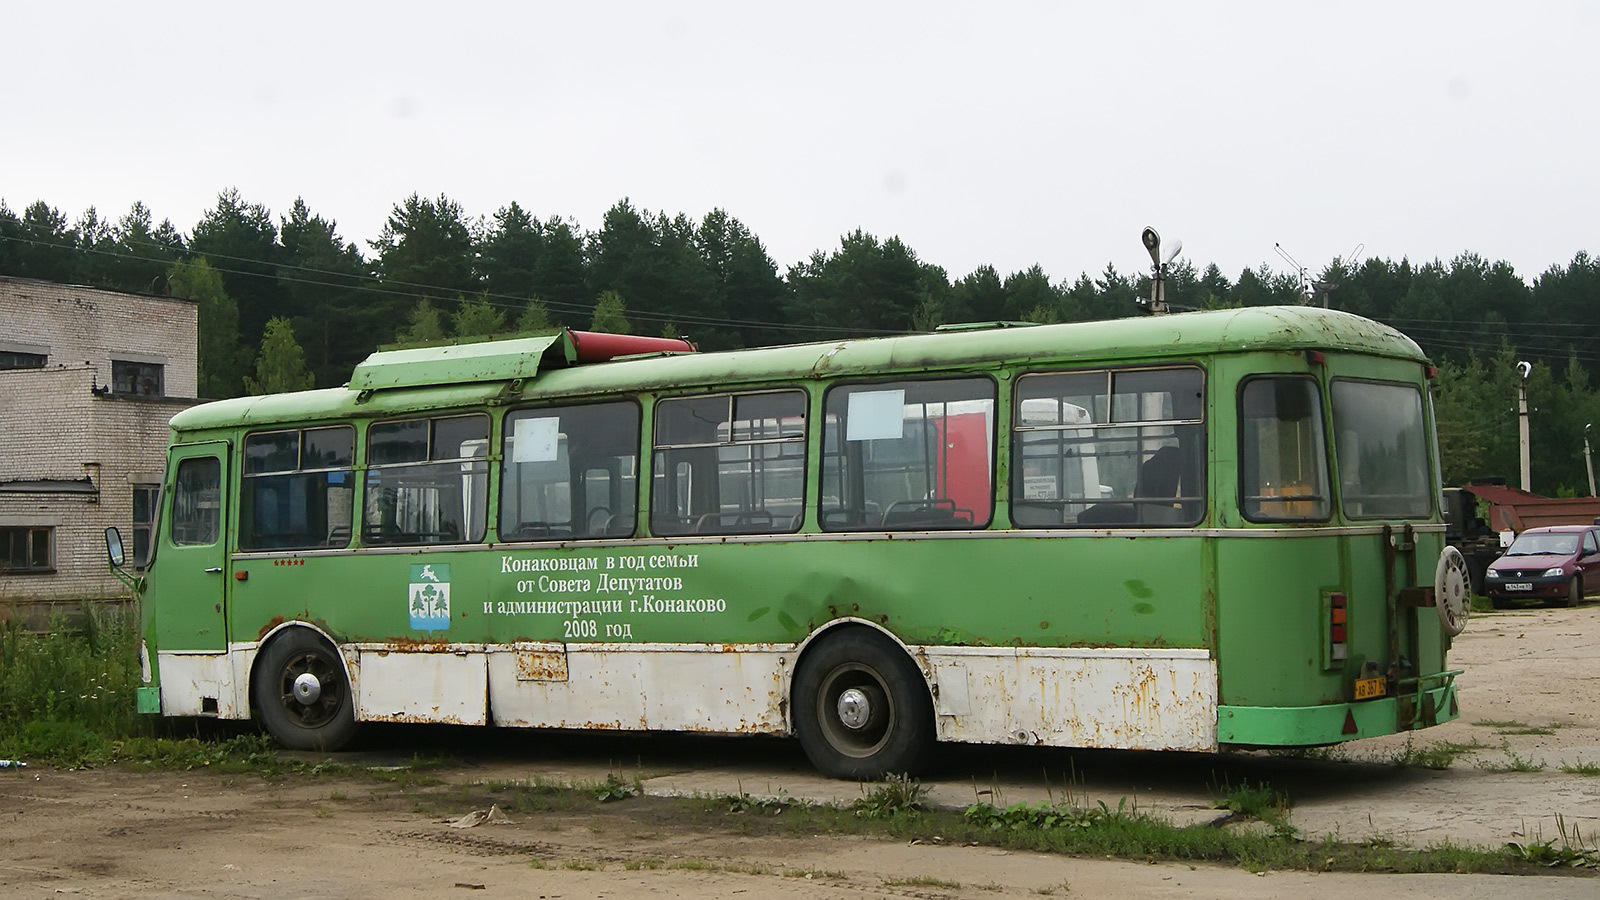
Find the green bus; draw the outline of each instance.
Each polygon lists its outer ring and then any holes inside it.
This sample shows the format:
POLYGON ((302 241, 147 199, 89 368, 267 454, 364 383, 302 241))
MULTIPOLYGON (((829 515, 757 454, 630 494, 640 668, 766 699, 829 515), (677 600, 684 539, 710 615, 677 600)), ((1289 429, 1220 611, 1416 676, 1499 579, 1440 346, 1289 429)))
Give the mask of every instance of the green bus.
POLYGON ((1466 566, 1445 541, 1427 359, 1410 339, 1384 325, 1336 311, 1286 306, 1029 327, 1011 323, 948 327, 935 333, 708 353, 680 341, 576 332, 370 355, 344 387, 210 402, 175 415, 154 551, 143 571, 122 570, 120 536, 107 532, 113 563, 142 599, 142 713, 258 720, 288 748, 338 748, 362 721, 795 735, 819 771, 847 779, 918 770, 942 742, 1188 750, 1316 746, 1427 727, 1460 715, 1447 651, 1466 618, 1466 566))

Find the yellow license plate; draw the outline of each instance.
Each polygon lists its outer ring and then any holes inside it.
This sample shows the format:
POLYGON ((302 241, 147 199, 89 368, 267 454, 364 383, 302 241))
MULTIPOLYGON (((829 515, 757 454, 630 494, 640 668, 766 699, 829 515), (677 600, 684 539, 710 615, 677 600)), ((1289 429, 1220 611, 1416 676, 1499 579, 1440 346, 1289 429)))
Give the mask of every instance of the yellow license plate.
POLYGON ((1386 679, 1382 677, 1357 679, 1354 684, 1354 698, 1356 701, 1382 697, 1386 694, 1386 679))

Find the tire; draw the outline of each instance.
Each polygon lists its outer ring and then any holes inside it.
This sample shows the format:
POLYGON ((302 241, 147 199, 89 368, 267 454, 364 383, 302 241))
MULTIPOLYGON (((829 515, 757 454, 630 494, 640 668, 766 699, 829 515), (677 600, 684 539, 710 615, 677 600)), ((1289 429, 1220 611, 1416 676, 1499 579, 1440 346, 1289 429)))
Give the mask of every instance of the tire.
POLYGON ((1570 584, 1565 604, 1568 608, 1573 608, 1580 605, 1585 595, 1583 583, 1581 574, 1575 574, 1570 584))
POLYGON ((1503 598, 1491 596, 1489 599, 1492 607, 1497 610, 1507 609, 1511 607, 1511 603, 1507 600, 1503 598))
POLYGON ((252 675, 257 711, 266 730, 286 749, 333 751, 350 742, 356 730, 351 693, 342 658, 323 638, 305 628, 293 628, 277 635, 257 658, 252 675), (308 674, 315 682, 301 681, 308 674))
POLYGON ((852 628, 824 638, 799 661, 792 691, 795 728, 806 755, 818 770, 831 777, 856 780, 875 780, 890 774, 915 774, 924 764, 936 740, 931 696, 925 679, 904 650, 888 638, 867 628, 852 628))

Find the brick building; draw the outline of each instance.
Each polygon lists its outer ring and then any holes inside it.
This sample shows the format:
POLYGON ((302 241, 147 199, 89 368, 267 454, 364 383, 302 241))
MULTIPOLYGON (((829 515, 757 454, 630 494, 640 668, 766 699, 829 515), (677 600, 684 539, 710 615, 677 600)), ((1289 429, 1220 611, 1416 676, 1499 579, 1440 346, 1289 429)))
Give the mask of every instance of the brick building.
POLYGON ((0 605, 116 598, 127 592, 107 569, 103 531, 117 525, 131 554, 147 549, 163 469, 170 416, 197 402, 197 308, 193 302, 0 276, 0 605))

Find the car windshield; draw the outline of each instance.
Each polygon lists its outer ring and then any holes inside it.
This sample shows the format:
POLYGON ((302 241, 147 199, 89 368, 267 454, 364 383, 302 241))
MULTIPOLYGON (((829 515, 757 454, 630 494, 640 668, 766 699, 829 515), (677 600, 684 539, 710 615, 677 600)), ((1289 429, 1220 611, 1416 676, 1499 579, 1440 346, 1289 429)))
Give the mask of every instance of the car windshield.
POLYGON ((1524 533, 1516 538, 1507 552, 1507 556, 1552 555, 1570 555, 1576 552, 1580 537, 1579 533, 1524 533))

